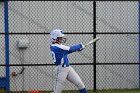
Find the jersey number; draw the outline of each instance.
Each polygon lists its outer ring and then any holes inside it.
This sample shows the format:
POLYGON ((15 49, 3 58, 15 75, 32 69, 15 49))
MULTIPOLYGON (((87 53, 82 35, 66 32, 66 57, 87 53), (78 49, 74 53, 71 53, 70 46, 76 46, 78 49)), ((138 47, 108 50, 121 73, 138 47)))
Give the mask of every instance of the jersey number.
POLYGON ((55 54, 52 50, 52 54, 53 62, 56 62, 55 54))

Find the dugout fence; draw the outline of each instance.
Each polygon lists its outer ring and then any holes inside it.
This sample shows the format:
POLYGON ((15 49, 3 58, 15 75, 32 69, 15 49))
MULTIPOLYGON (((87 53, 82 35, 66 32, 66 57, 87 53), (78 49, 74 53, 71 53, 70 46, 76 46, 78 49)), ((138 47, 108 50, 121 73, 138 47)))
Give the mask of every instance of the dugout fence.
MULTIPOLYGON (((54 66, 52 62, 52 58, 50 52, 49 45, 51 44, 49 34, 50 31, 56 28, 60 28, 63 29, 67 37, 66 45, 73 45, 81 42, 86 43, 92 39, 96 37, 100 36, 101 40, 82 51, 82 52, 69 55, 70 62, 72 66, 80 76, 89 91, 93 91, 107 89, 135 89, 140 87, 139 77, 140 75, 139 70, 139 5, 139 1, 7 1, 0 3, 0 17, 1 21, 0 32, 0 38, 1 43, 0 48, 0 87, 4 88, 8 91, 23 91, 34 90, 46 91, 50 92, 53 88, 54 73, 53 72, 54 66), (19 43, 24 46, 18 46, 19 43)), ((74 91, 78 91, 77 87, 67 81, 64 88, 64 90, 70 93, 74 91)))

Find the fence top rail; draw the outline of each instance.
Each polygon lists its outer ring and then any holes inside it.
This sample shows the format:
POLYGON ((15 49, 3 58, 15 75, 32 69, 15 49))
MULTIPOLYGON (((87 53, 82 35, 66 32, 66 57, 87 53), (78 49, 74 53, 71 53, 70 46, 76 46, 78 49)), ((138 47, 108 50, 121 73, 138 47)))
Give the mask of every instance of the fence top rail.
MULTIPOLYGON (((80 0, 83 1, 140 1, 138 0, 80 0)), ((45 0, 48 1, 81 1, 79 0, 45 0)), ((7 0, 10 1, 20 1, 18 0, 7 0)), ((0 2, 4 2, 4 0, 1 0, 0 2)), ((19 0, 22 1, 28 1, 26 0, 19 0)), ((39 1, 45 1, 43 0, 36 0, 39 1)), ((32 1, 37 1, 35 0, 29 0, 32 1)))

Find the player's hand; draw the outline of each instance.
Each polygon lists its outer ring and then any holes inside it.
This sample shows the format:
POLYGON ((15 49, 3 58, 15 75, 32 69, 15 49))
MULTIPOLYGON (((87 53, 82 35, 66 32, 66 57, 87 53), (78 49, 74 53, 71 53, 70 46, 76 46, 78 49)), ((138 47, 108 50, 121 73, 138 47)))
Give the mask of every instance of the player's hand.
POLYGON ((77 51, 81 51, 86 48, 81 48, 77 51))
POLYGON ((85 49, 85 44, 84 46, 82 42, 81 44, 83 49, 85 49))
POLYGON ((78 51, 83 51, 81 50, 85 49, 85 45, 82 44, 84 43, 79 43, 82 45, 82 49, 81 47, 78 51))

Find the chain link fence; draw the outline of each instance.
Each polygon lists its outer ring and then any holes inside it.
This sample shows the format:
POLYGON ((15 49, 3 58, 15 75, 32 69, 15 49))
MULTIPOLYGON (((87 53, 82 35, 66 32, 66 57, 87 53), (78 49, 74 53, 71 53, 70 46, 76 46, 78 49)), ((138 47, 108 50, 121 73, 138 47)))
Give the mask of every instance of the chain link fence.
POLYGON ((132 88, 139 88, 139 65, 129 64, 130 63, 139 63, 139 34, 134 34, 132 33, 139 32, 139 28, 138 17, 139 16, 138 3, 137 1, 133 2, 129 1, 130 2, 124 1, 120 1, 122 2, 97 2, 97 8, 96 12, 97 16, 97 32, 108 32, 115 33, 113 34, 100 34, 101 39, 99 43, 97 45, 97 63, 112 63, 112 65, 98 65, 97 68, 97 77, 101 77, 102 78, 97 78, 97 88, 106 89, 114 89, 119 88, 117 89, 132 88), (127 63, 124 65, 125 64, 120 65, 122 63, 127 63), (130 32, 129 33, 129 34, 126 33, 130 32), (118 33, 118 34, 114 34, 116 33, 118 33), (120 34, 123 33, 125 34, 120 34))
MULTIPOLYGON (((101 90, 104 89, 128 89, 139 88, 139 29, 139 1, 96 1, 96 8, 95 6, 93 1, 9 1, 8 4, 9 40, 9 64, 11 64, 10 69, 10 91, 27 91, 29 90, 52 91, 53 87, 54 75, 53 70, 55 66, 53 65, 52 61, 52 57, 50 51, 50 43, 51 45, 49 34, 53 29, 58 28, 62 29, 65 32, 67 39, 66 45, 73 45, 81 42, 86 43, 92 39, 93 39, 95 35, 100 37, 100 41, 95 44, 90 46, 84 50, 79 53, 74 53, 69 55, 69 59, 72 66, 80 76, 85 84, 86 88, 90 91, 97 89, 101 90), (18 42, 23 40, 28 42, 26 48, 18 47, 18 42), (94 26, 94 20, 96 20, 96 33, 94 26), (93 70, 96 64, 96 72, 93 70), (94 13, 95 8, 96 10, 96 15, 94 13), (93 19, 95 15, 97 19, 93 19), (96 46, 96 50, 94 50, 94 46, 96 46), (96 87, 95 84, 95 78, 96 80, 96 87)), ((0 42, 0 64, 5 64, 5 45, 4 22, 4 15, 1 15, 0 18, 0 33, 0 42)), ((74 90, 78 90, 76 86, 75 86, 69 82, 66 82, 64 89, 70 93, 74 90)), ((0 78, 6 76, 5 66, 0 66, 0 78)), ((4 5, 3 3, 0 3, 0 13, 4 14, 4 5)))

